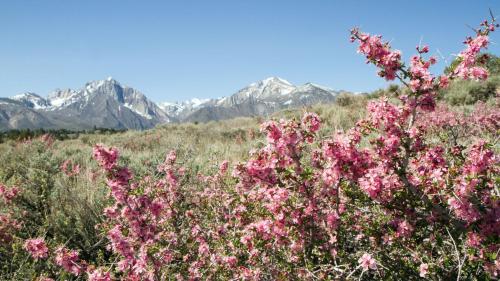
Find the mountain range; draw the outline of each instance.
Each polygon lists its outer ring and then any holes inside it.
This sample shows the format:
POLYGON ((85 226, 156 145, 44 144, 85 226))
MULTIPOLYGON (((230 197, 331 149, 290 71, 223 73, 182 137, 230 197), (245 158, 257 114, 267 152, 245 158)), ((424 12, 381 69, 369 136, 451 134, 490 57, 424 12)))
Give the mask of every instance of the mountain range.
POLYGON ((285 80, 277 77, 272 77, 253 83, 230 96, 213 99, 192 99, 187 101, 154 103, 138 90, 121 84, 112 78, 89 82, 81 90, 65 89, 56 89, 45 98, 34 93, 28 92, 8 98, 0 98, 0 130, 41 128, 48 129, 63 129, 78 130, 95 128, 134 129, 145 129, 153 127, 159 124, 177 122, 203 122, 226 119, 243 116, 258 116, 267 115, 282 109, 307 106, 319 103, 330 103, 334 101, 336 96, 343 91, 337 91, 311 83, 296 86, 285 80))

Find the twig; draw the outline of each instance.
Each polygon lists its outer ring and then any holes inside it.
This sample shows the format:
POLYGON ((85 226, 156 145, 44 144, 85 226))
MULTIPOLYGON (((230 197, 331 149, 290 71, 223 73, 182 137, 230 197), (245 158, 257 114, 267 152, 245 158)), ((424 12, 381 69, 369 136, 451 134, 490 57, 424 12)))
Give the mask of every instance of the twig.
POLYGON ((457 246, 453 237, 449 231, 447 227, 446 226, 446 230, 451 239, 454 249, 455 249, 455 253, 457 258, 458 266, 458 270, 457 281, 461 280, 460 279, 463 263, 460 258, 460 254, 458 250, 457 246))
POLYGON ((350 278, 348 277, 351 277, 357 270, 357 269, 361 267, 361 265, 359 265, 351 272, 350 273, 346 278, 346 280, 350 278))

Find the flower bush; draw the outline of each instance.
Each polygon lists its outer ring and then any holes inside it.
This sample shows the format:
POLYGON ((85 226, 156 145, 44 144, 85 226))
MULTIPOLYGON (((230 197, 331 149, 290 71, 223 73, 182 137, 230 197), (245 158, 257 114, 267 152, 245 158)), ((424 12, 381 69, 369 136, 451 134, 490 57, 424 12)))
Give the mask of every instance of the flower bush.
MULTIPOLYGON (((230 167, 227 161, 221 162, 212 174, 197 174, 179 163, 176 152, 171 150, 156 168, 136 175, 126 164, 117 148, 95 145, 92 156, 100 167, 108 194, 102 221, 95 226, 108 250, 102 257, 86 260, 77 249, 41 238, 24 237, 23 248, 35 263, 48 263, 37 272, 41 281, 59 277, 94 280, 203 280, 207 279, 242 280, 306 280, 373 279, 394 280, 424 278, 439 280, 444 279, 496 279, 500 273, 500 241, 499 160, 494 144, 480 137, 498 135, 498 109, 481 104, 468 116, 436 103, 437 94, 455 79, 485 80, 489 74, 481 64, 480 51, 488 46, 490 33, 497 27, 494 20, 483 22, 473 38, 467 38, 457 67, 447 75, 434 76, 429 69, 436 61, 434 57, 425 58, 430 47, 418 46, 407 67, 400 53, 381 38, 353 28, 350 40, 359 44, 358 52, 379 69, 378 75, 388 80, 398 80, 410 90, 399 94, 397 101, 384 97, 367 104, 367 117, 359 121, 352 129, 325 137, 321 135, 321 121, 318 115, 306 112, 300 120, 272 120, 261 123, 261 131, 267 139, 263 145, 251 151, 247 160, 230 167)), ((7 214, 0 216, 2 244, 16 239, 13 229, 23 227, 7 214)), ((80 167, 67 160, 60 167, 69 178, 80 174, 80 167)), ((0 192, 7 205, 17 196, 17 189, 0 186, 0 192)))

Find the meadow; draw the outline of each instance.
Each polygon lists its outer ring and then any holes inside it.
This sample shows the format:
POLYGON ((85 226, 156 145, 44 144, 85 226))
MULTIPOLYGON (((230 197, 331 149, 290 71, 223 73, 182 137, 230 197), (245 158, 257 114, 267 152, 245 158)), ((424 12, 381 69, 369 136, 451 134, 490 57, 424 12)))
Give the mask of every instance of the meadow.
MULTIPOLYGON (((396 85, 368 94, 338 96, 336 103, 283 111, 270 116, 201 123, 168 124, 149 130, 79 135, 59 141, 50 133, 31 138, 6 138, 0 146, 0 191, 2 196, 0 222, 0 280, 366 280, 495 280, 500 272, 499 241, 500 226, 499 175, 499 58, 490 55, 485 68, 469 70, 481 63, 479 50, 486 46, 471 39, 466 45, 469 50, 479 44, 478 52, 466 53, 474 64, 459 61, 438 78, 427 73, 432 60, 425 58, 426 48, 416 49, 419 54, 407 71, 395 52, 376 38, 353 29, 353 41, 359 42, 361 53, 382 70, 380 75, 387 79, 398 73, 409 75, 408 88, 396 85), (461 81, 457 78, 472 78, 486 81, 461 81)), ((487 36, 491 25, 485 24, 475 37, 487 36)))

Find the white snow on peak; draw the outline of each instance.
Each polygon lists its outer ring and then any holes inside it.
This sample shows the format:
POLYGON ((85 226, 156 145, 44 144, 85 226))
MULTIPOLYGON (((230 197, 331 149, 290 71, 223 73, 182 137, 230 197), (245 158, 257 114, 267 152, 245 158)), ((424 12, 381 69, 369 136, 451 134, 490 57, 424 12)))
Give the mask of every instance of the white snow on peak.
POLYGON ((10 98, 15 100, 30 99, 40 99, 42 98, 33 93, 29 92, 24 92, 26 93, 19 94, 12 97, 10 98))
POLYGON ((194 108, 198 107, 203 104, 209 101, 211 99, 204 99, 194 98, 190 100, 189 103, 194 108))
MULTIPOLYGON (((269 77, 262 80, 252 83, 230 96, 226 97, 222 97, 215 99, 193 99, 182 102, 168 102, 158 103, 159 107, 169 114, 175 115, 185 111, 196 109, 205 105, 209 105, 222 106, 241 103, 250 98, 258 99, 258 100, 266 102, 274 101, 274 99, 285 100, 284 104, 289 105, 293 103, 292 96, 294 93, 301 92, 299 93, 313 91, 317 88, 329 92, 333 95, 335 94, 333 90, 327 87, 321 86, 317 84, 309 83, 300 86, 296 86, 284 79, 277 77, 269 77)), ((307 96, 301 97, 306 98, 307 96)))
POLYGON ((294 87, 295 86, 288 81, 284 79, 277 77, 269 77, 260 81, 254 82, 248 85, 247 88, 250 87, 264 87, 269 85, 270 84, 277 84, 281 85, 294 87))
POLYGON ((41 97, 36 94, 30 92, 26 92, 26 93, 19 94, 12 97, 11 98, 11 99, 23 102, 28 102, 32 105, 34 109, 43 109, 47 108, 48 103, 45 99, 41 97))
POLYGON ((48 110, 52 111, 71 104, 78 101, 79 100, 79 96, 77 92, 73 90, 69 89, 65 89, 67 90, 57 90, 50 94, 47 99, 50 105, 47 109, 48 110))
POLYGON ((178 105, 178 103, 168 102, 161 102, 157 104, 160 108, 166 107, 169 106, 173 106, 178 105))
POLYGON ((264 84, 268 84, 272 82, 275 82, 285 84, 290 86, 294 86, 290 82, 284 79, 277 77, 270 77, 268 78, 267 78, 262 81, 264 84))
POLYGON ((192 98, 192 99, 181 102, 164 102, 158 103, 158 105, 161 109, 166 110, 167 107, 171 107, 176 108, 182 111, 183 110, 187 108, 193 109, 201 106, 207 102, 211 100, 210 99, 206 99, 192 98))
POLYGON ((94 81, 86 85, 86 90, 90 92, 91 92, 99 88, 104 85, 107 80, 97 80, 99 81, 94 81))
POLYGON ((66 98, 54 98, 56 99, 52 99, 50 102, 53 108, 61 107, 67 100, 66 98))
POLYGON ((11 97, 11 99, 18 100, 20 100, 24 98, 29 96, 29 93, 21 93, 23 94, 19 94, 11 97))
POLYGON ((216 103, 219 105, 225 102, 228 98, 229 97, 221 97, 223 98, 218 98, 216 103))
POLYGON ((324 86, 313 83, 309 83, 311 82, 307 83, 306 84, 306 85, 310 85, 314 87, 322 89, 330 92, 334 92, 335 91, 331 88, 324 86))
POLYGON ((123 105, 134 112, 146 118, 146 119, 150 119, 154 118, 150 115, 146 113, 140 111, 134 108, 133 105, 132 105, 128 103, 124 103, 123 105))
POLYGON ((242 89, 237 93, 235 95, 239 98, 247 98, 251 96, 258 98, 262 98, 269 97, 277 95, 287 95, 297 88, 292 84, 286 80, 281 78, 275 77, 270 77, 265 79, 258 82, 253 83, 246 87, 242 89))

